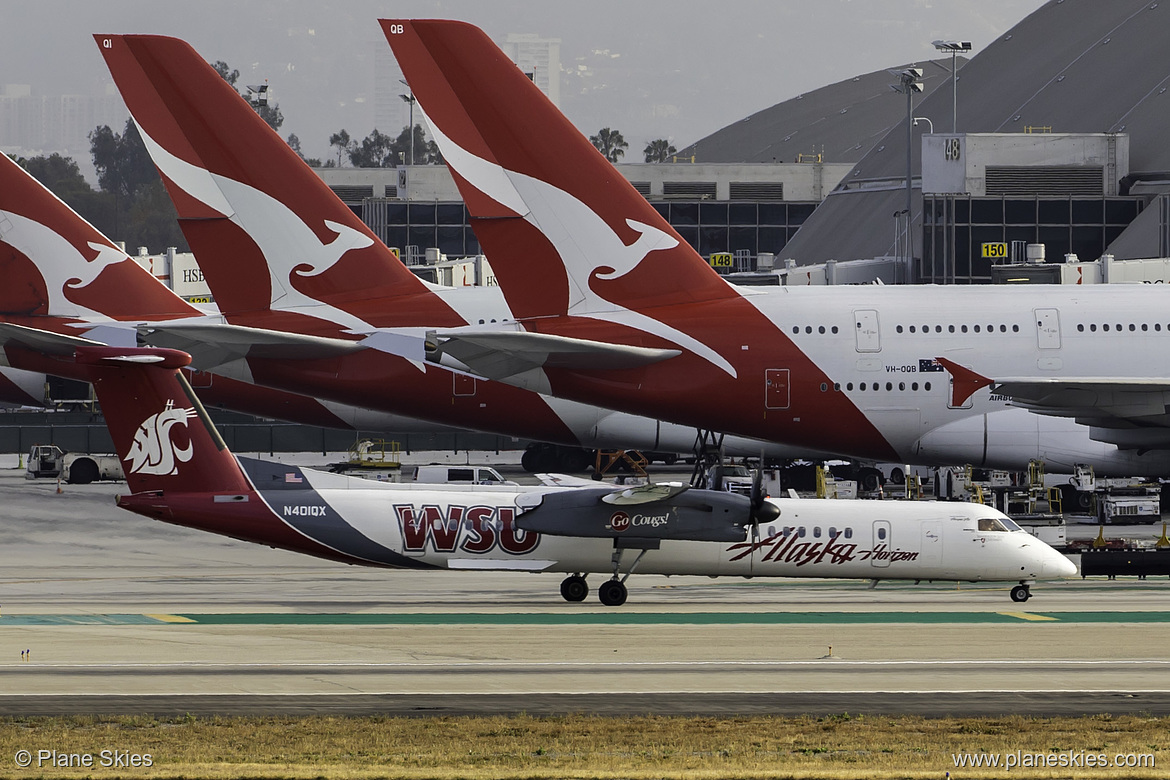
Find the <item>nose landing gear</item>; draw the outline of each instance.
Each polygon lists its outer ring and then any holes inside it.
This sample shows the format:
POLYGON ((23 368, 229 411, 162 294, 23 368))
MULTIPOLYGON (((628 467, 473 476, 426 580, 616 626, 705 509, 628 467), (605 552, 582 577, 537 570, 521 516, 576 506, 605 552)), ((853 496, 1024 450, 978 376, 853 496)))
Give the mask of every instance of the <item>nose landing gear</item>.
POLYGON ((1031 597, 1029 584, 1022 583, 1012 588, 1010 593, 1012 601, 1019 603, 1025 602, 1031 597))

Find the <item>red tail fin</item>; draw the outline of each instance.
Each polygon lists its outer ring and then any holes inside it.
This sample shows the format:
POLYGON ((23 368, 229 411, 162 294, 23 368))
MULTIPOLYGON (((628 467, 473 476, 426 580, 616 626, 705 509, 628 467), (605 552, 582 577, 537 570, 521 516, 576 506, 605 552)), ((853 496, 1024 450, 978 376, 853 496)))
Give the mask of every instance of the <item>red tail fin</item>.
POLYGON ((131 489, 135 493, 150 491, 172 491, 186 493, 242 493, 250 490, 247 480, 187 382, 178 370, 190 362, 189 355, 174 350, 147 348, 84 347, 77 350, 74 360, 87 368, 131 489))
POLYGON ((200 313, 168 289, 6 155, 0 154, 0 280, 0 314, 43 315, 91 320, 112 319, 167 319, 200 313))
POLYGON ((659 305, 725 299, 736 294, 692 249, 480 29, 461 22, 425 20, 381 20, 383 29, 474 219, 475 230, 517 318, 613 310, 614 306, 637 310, 659 305))
MULTIPOLYGON (((464 322, 416 278, 194 49, 181 40, 159 36, 96 35, 96 41, 177 207, 181 224, 224 314, 275 308, 292 309, 323 304, 335 307, 329 318, 346 327, 360 327, 361 321, 345 313, 360 312, 362 301, 419 296, 402 315, 455 325, 464 322)), ((396 307, 381 306, 384 326, 419 322, 394 322, 396 307)))

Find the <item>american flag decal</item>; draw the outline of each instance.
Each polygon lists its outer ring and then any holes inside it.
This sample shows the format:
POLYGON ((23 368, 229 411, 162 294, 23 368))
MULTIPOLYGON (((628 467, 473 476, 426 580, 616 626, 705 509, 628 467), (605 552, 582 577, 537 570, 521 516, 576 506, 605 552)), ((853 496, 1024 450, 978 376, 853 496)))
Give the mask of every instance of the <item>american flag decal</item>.
POLYGON ((287 484, 296 484, 303 483, 303 478, 295 473, 290 472, 285 474, 284 482, 287 484))

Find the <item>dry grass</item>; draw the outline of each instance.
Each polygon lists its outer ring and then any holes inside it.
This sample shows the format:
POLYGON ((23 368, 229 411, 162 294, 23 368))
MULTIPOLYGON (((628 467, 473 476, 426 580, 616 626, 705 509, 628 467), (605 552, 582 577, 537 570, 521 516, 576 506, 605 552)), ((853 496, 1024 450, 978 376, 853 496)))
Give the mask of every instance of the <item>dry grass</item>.
POLYGON ((838 716, 826 718, 536 717, 465 717, 407 718, 362 717, 157 719, 138 717, 0 718, 0 777, 375 778, 839 778, 843 779, 950 778, 1163 778, 1170 774, 1170 753, 1166 748, 1170 719, 1137 716, 1036 719, 1022 717, 945 719, 838 716), (954 752, 1017 752, 1153 753, 1162 770, 1068 769, 961 770, 953 767, 954 752), (13 758, 20 749, 98 755, 103 748, 152 754, 152 768, 17 769, 13 758))

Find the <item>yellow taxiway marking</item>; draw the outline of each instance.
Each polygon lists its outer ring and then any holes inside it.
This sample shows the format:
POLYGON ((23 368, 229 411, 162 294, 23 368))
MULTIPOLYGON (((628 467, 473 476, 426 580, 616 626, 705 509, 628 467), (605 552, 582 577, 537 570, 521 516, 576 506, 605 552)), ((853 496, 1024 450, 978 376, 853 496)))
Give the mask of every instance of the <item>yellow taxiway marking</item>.
POLYGON ((178 615, 166 614, 147 614, 146 617, 169 623, 195 623, 196 621, 190 618, 178 615))
POLYGON ((1014 617, 1022 620, 1033 621, 1057 621, 1058 618, 1049 616, 1039 615, 1022 612, 1000 612, 999 614, 1010 617, 1014 617))

